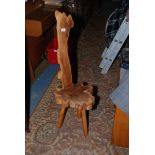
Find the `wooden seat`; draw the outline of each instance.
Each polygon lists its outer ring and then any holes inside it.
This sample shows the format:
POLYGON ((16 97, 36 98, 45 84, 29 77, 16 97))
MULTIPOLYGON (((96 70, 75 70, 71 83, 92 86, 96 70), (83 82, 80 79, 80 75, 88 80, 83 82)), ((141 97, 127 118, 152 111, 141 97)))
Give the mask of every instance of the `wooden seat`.
POLYGON ((77 110, 77 114, 78 118, 82 118, 82 120, 84 136, 88 135, 87 121, 86 114, 86 110, 91 110, 94 102, 94 96, 92 96, 93 90, 93 86, 89 85, 85 85, 82 83, 77 84, 73 84, 72 79, 71 67, 69 58, 68 53, 68 39, 70 30, 74 25, 71 15, 67 15, 58 11, 55 11, 55 15, 57 23, 57 29, 58 45, 57 56, 58 62, 60 66, 60 70, 58 74, 58 79, 60 79, 62 83, 62 88, 57 88, 57 89, 54 93, 57 104, 61 104, 61 109, 59 115, 58 127, 61 128, 64 118, 65 110, 69 107, 75 108, 77 110))

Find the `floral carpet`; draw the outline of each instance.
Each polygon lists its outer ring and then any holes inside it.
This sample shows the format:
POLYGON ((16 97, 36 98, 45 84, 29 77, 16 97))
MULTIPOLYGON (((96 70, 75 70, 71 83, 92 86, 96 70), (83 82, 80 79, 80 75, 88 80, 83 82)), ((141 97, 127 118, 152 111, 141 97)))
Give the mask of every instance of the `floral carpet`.
POLYGON ((117 60, 116 60, 107 74, 103 75, 100 68, 98 67, 100 63, 102 51, 103 51, 105 46, 104 35, 105 20, 104 19, 103 14, 96 12, 82 33, 78 43, 77 53, 78 63, 78 81, 88 82, 88 83, 93 85, 96 91, 96 101, 95 106, 93 110, 89 111, 89 134, 87 138, 83 137, 82 122, 76 116, 75 110, 71 108, 67 111, 62 128, 60 129, 57 128, 58 119, 58 115, 60 108, 60 106, 56 104, 53 93, 57 85, 57 77, 54 78, 37 106, 31 116, 30 121, 30 132, 25 135, 26 136, 25 149, 26 155, 128 155, 129 153, 128 149, 124 148, 118 147, 111 145, 111 137, 114 115, 114 105, 110 100, 109 96, 113 89, 117 86, 119 78, 119 64, 117 60))

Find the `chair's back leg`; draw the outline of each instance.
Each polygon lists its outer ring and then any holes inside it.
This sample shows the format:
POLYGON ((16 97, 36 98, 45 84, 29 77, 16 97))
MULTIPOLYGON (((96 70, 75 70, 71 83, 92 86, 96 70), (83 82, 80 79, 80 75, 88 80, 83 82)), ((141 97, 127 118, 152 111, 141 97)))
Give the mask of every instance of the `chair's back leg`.
POLYGON ((77 109, 77 117, 80 119, 82 116, 82 110, 77 109))

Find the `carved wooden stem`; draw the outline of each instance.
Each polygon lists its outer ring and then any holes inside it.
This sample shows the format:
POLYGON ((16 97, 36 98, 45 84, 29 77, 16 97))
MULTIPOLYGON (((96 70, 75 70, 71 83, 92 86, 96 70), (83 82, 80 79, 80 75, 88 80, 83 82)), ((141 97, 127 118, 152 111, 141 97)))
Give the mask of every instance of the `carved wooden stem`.
POLYGON ((61 13, 57 11, 55 11, 55 15, 57 22, 57 31, 58 45, 57 54, 58 62, 60 66, 60 71, 58 77, 60 80, 61 78, 62 84, 64 89, 71 89, 73 85, 72 81, 72 77, 71 68, 70 62, 68 54, 68 41, 70 30, 73 27, 74 23, 70 14, 68 17, 65 13, 61 13))

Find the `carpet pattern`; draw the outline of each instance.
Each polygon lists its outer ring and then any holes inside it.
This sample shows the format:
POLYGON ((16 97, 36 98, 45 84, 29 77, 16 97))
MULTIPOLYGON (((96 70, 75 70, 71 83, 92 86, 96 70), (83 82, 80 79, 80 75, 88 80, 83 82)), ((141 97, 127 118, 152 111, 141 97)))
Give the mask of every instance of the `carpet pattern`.
POLYGON ((112 67, 106 75, 101 74, 101 69, 98 67, 101 60, 101 55, 103 50, 105 46, 104 37, 104 33, 105 21, 103 15, 97 12, 93 15, 92 19, 83 32, 78 43, 78 81, 85 81, 94 86, 97 92, 96 106, 93 110, 89 111, 89 136, 86 138, 83 136, 82 123, 76 116, 74 109, 70 108, 67 112, 62 128, 60 129, 57 128, 58 118, 58 113, 60 109, 60 106, 56 104, 54 99, 53 92, 57 85, 57 77, 54 78, 48 88, 38 105, 35 109, 31 116, 30 121, 30 133, 26 133, 26 147, 26 155, 128 155, 129 151, 125 148, 118 147, 111 145, 111 135, 113 123, 114 115, 114 105, 111 101, 109 97, 110 94, 114 89, 117 85, 119 78, 119 64, 116 60, 112 67))

